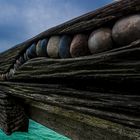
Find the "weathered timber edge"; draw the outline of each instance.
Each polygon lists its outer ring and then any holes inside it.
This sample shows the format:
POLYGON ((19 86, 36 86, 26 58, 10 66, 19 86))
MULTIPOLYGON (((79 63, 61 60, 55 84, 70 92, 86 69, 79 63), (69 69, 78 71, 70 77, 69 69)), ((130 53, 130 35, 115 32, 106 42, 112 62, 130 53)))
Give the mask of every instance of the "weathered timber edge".
POLYGON ((0 54, 0 73, 6 73, 13 65, 16 60, 29 46, 35 42, 37 42, 41 39, 54 35, 67 34, 74 34, 83 32, 87 32, 91 30, 96 29, 102 26, 112 26, 112 22, 113 23, 120 18, 127 15, 135 14, 140 12, 140 1, 138 0, 121 0, 123 1, 115 2, 113 3, 89 13, 74 19, 62 24, 47 30, 36 36, 4 52, 0 54))
MULTIPOLYGON (((139 140, 140 136, 140 130, 137 128, 130 127, 109 121, 105 119, 101 119, 92 115, 88 111, 86 108, 87 112, 88 113, 82 112, 83 101, 81 105, 76 101, 78 101, 79 97, 75 97, 75 101, 74 98, 72 101, 71 96, 75 95, 80 96, 81 95, 85 97, 82 98, 87 98, 86 101, 90 102, 86 105, 91 105, 91 101, 87 97, 92 98, 93 103, 95 103, 97 107, 99 103, 100 104, 103 104, 103 102, 99 102, 97 98, 104 100, 109 100, 108 98, 115 98, 116 102, 120 102, 118 99, 122 100, 121 95, 116 95, 112 96, 106 93, 94 93, 84 92, 84 94, 75 90, 75 93, 71 88, 67 88, 67 90, 65 90, 64 86, 61 92, 59 89, 61 85, 50 84, 46 85, 31 84, 27 83, 28 84, 22 83, 4 82, 0 84, 4 86, 2 86, 8 94, 20 99, 21 100, 19 101, 24 103, 26 109, 26 113, 27 113, 29 117, 46 126, 53 129, 60 133, 65 135, 74 140, 84 140, 88 138, 90 140, 96 140, 108 138, 106 139, 110 140, 114 139, 115 140, 119 139, 128 140, 132 140, 134 139, 139 140), (80 105, 76 110, 72 108, 68 108, 67 106, 75 106, 74 104, 80 105), (57 97, 56 91, 60 92, 59 99, 57 97), (43 92, 43 96, 40 96, 39 92, 43 92), (79 108, 79 112, 77 109, 79 108)), ((132 99, 132 97, 128 95, 123 95, 122 94, 122 98, 124 96, 126 101, 127 100, 132 99)), ((117 118, 120 115, 120 117, 125 116, 121 114, 117 114, 116 113, 117 118)), ((139 98, 137 96, 133 96, 133 98, 139 98)), ((110 116, 112 114, 113 116, 115 115, 110 112, 110 116)), ((94 110, 98 112, 98 109, 94 110)), ((131 119, 134 121, 134 118, 131 119)), ((111 106, 107 108, 111 108, 111 106)), ((110 100, 113 101, 112 99, 110 100)), ((114 103, 115 105, 115 100, 114 103)))
POLYGON ((138 40, 129 45, 119 48, 105 52, 95 55, 72 59, 57 59, 39 58, 33 59, 24 64, 20 68, 15 74, 13 78, 8 82, 1 82, 2 87, 8 92, 8 94, 22 99, 23 103, 28 106, 26 110, 31 118, 74 139, 79 139, 87 137, 90 139, 95 139, 95 130, 99 131, 100 135, 97 134, 97 139, 106 137, 109 139, 113 138, 114 139, 139 139, 140 117, 140 111, 139 80, 140 82, 139 73, 139 69, 140 65, 139 61, 140 45, 140 41, 138 40), (87 122, 78 122, 81 120, 75 120, 74 122, 65 116, 60 115, 59 113, 55 114, 55 109, 50 113, 48 108, 53 108, 57 107, 60 109, 75 112, 75 115, 79 113, 89 116, 93 117, 102 118, 106 122, 108 119, 109 125, 108 123, 107 135, 103 135, 106 131, 99 126, 95 127, 94 122, 89 128, 87 122), (115 125, 115 134, 110 128, 111 123, 112 125, 116 124, 122 126, 118 129, 115 125), (124 134, 125 128, 130 130, 124 134), (76 126, 81 127, 80 131, 76 126), (73 123, 76 124, 73 129, 73 123), (84 136, 79 137, 82 133, 84 136), (121 134, 120 130, 124 131, 121 134), (90 134, 93 132, 94 136, 90 134), (63 123, 63 128, 62 127, 61 123, 63 123), (66 123, 70 125, 64 125, 66 123), (86 130, 86 133, 82 132, 86 130), (57 121, 59 122, 57 125, 57 121))
MULTIPOLYGON (((25 112, 27 113, 29 117, 75 140, 86 140, 84 139, 93 140, 91 139, 98 140, 102 139, 115 140, 139 140, 140 138, 140 90, 139 86, 140 82, 140 39, 126 46, 125 46, 94 55, 77 58, 65 59, 60 59, 38 58, 32 59, 23 64, 9 81, 0 81, 0 90, 2 94, 6 94, 9 100, 4 100, 0 98, 5 104, 4 108, 9 108, 9 103, 12 99, 16 99, 18 107, 10 105, 21 115, 14 116, 18 119, 23 115, 23 120, 27 123, 25 112), (20 101, 21 107, 18 106, 20 101)), ((115 21, 124 16, 140 12, 140 0, 122 0, 122 1, 111 4, 100 9, 48 30, 27 41, 16 46, 0 54, 0 74, 5 73, 12 67, 17 58, 33 43, 39 40, 52 35, 69 34, 73 34, 81 32, 88 32, 91 30, 104 26, 111 26, 115 21)), ((15 121, 14 127, 17 128, 18 125, 15 121)), ((4 115, 8 116, 10 111, 4 115)), ((1 104, 1 110, 3 109, 1 104)), ((8 123, 8 118, 6 121, 8 123)))

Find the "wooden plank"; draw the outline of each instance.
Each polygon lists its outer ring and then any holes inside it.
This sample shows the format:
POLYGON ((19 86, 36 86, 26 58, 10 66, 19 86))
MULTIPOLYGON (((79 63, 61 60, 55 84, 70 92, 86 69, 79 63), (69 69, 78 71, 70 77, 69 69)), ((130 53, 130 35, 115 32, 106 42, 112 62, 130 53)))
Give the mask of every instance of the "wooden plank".
POLYGON ((140 133, 139 129, 136 129, 117 124, 110 121, 105 121, 107 120, 97 118, 97 117, 81 113, 79 113, 76 111, 68 110, 63 108, 37 102, 32 102, 29 100, 30 101, 26 101, 26 102, 28 106, 28 113, 31 118, 44 125, 62 134, 67 136, 73 140, 87 140, 85 139, 92 140, 99 140, 103 139, 112 140, 134 140, 134 139, 138 140, 140 137, 140 133))
MULTIPOLYGON (((106 92, 101 90, 100 88, 98 89, 95 87, 94 91, 86 90, 82 89, 77 89, 71 85, 55 84, 45 84, 33 83, 35 84, 29 83, 14 83, 4 82, 3 84, 3 88, 5 88, 5 92, 6 91, 13 96, 19 97, 23 99, 29 99, 33 101, 37 101, 41 103, 44 103, 64 108, 66 109, 75 111, 99 117, 105 119, 109 120, 122 124, 136 128, 140 128, 140 113, 139 115, 140 109, 140 96, 134 93, 133 94, 123 92, 119 93, 111 91, 106 92)), ((94 88, 93 84, 92 86, 91 84, 92 88, 94 88)))
POLYGON ((16 131, 20 131, 23 132, 28 131, 28 125, 29 121, 27 116, 24 111, 23 105, 21 103, 11 96, 7 94, 7 91, 2 90, 4 88, 0 86, 1 90, 0 89, 0 127, 7 135, 11 135, 12 133, 16 131))
POLYGON ((8 71, 18 57, 33 43, 37 42, 41 39, 52 36, 52 35, 67 34, 74 34, 82 32, 87 32, 105 25, 110 27, 115 21, 124 16, 135 13, 139 13, 140 9, 140 1, 138 0, 121 0, 123 1, 116 2, 108 5, 104 7, 91 12, 74 19, 62 24, 47 30, 32 38, 20 44, 19 44, 12 48, 0 54, 0 73, 4 73, 8 71))
MULTIPOLYGON (((109 51, 89 56, 76 58, 62 59, 36 58, 30 60, 23 64, 8 81, 0 81, 0 102, 1 100, 0 107, 1 111, 0 118, 1 127, 4 128, 4 123, 8 124, 10 120, 8 116, 9 111, 15 118, 15 125, 8 126, 8 129, 5 129, 6 132, 12 132, 25 121, 26 116, 23 110, 23 103, 30 117, 37 121, 54 129, 70 137, 75 140, 81 139, 79 140, 92 139, 96 140, 103 139, 113 140, 122 139, 140 139, 140 90, 139 86, 140 82, 140 39, 128 45, 119 48, 115 48, 109 51), (22 107, 18 101, 16 108, 10 100, 15 98, 22 102, 22 107), (20 113, 15 114, 16 110, 20 113), (10 99, 6 97, 12 97, 10 99), (7 120, 4 120, 5 116, 7 120)), ((50 29, 0 54, 0 74, 8 72, 13 66, 15 62, 26 50, 32 43, 36 43, 41 39, 54 35, 83 33, 88 33, 95 29, 105 26, 111 27, 121 17, 140 12, 140 0, 121 0, 123 1, 113 3, 97 10, 50 29)))
POLYGON ((139 78, 140 73, 139 72, 140 64, 139 60, 140 56, 139 57, 140 49, 140 41, 138 40, 130 45, 120 48, 102 53, 100 54, 83 57, 67 59, 55 59, 39 58, 33 59, 29 61, 22 66, 20 68, 14 75, 11 79, 11 81, 33 82, 48 83, 61 83, 76 84, 75 88, 76 87, 79 87, 78 84, 81 84, 92 88, 92 83, 94 83, 94 87, 95 86, 106 89, 110 89, 121 91, 128 91, 132 92, 132 90, 137 89, 136 93, 140 92, 139 91, 139 86, 140 76, 139 78))

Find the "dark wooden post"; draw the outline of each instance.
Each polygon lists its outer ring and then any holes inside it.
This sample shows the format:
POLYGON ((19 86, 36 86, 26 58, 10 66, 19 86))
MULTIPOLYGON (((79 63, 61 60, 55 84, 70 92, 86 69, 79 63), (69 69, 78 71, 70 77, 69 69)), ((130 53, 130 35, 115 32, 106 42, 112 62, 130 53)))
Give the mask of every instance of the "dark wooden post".
POLYGON ((2 90, 3 88, 4 87, 0 86, 1 90, 0 91, 0 128, 8 135, 12 134, 12 132, 17 131, 28 131, 28 118, 21 103, 17 100, 15 99, 17 98, 13 97, 7 93, 6 94, 6 90, 2 90))

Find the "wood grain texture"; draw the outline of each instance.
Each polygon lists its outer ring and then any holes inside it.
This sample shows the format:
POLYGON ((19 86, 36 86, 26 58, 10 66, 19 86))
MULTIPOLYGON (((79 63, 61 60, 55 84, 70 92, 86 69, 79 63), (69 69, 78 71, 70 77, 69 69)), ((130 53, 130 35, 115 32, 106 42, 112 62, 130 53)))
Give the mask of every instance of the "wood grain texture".
MULTIPOLYGON (((42 103, 47 105, 54 106, 64 109, 69 110, 87 115, 92 116, 113 122, 132 129, 134 131, 140 129, 140 90, 139 86, 140 80, 140 73, 139 69, 140 65, 140 40, 138 40, 125 47, 118 48, 98 54, 84 57, 64 59, 48 59, 44 57, 32 59, 23 64, 10 80, 9 82, 0 82, 4 90, 8 92, 12 96, 20 98, 24 101, 31 100, 28 103, 31 108, 29 111, 30 117, 33 118, 43 124, 44 124, 44 120, 40 119, 41 113, 43 111, 45 114, 45 110, 43 109, 41 112, 36 108, 35 107, 36 112, 40 112, 40 113, 37 117, 36 113, 32 113, 32 106, 31 103, 35 101, 35 102, 42 103)), ((78 135, 72 133, 72 136, 75 137, 78 135)), ((60 132, 66 134, 66 131, 62 131, 60 132)), ((56 128, 60 128, 59 127, 56 123, 56 128)), ((53 116, 55 119, 55 111, 53 116)), ((45 124, 49 123, 47 122, 45 124)))
MULTIPOLYGON (((9 87, 8 90, 13 95, 22 99, 27 100, 35 101, 49 105, 54 106, 65 109, 100 118, 124 125, 124 126, 139 130, 140 128, 140 96, 139 92, 140 90, 139 86, 140 80, 140 73, 139 69, 140 65, 139 59, 140 47, 140 40, 138 40, 125 47, 118 48, 98 54, 90 56, 83 57, 72 59, 53 59, 39 58, 33 59, 24 64, 20 68, 15 74, 10 83, 5 83, 5 87, 9 87)), ((34 114, 30 115, 41 123, 44 121, 40 119, 34 114)))
POLYGON ((8 135, 9 135, 16 131, 21 131, 23 132, 28 131, 28 123, 29 123, 27 115, 26 115, 23 107, 22 104, 10 95, 6 93, 8 92, 0 85, 1 90, 0 91, 0 128, 8 135))
POLYGON ((17 71, 12 79, 17 80, 33 80, 46 79, 47 82, 54 80, 55 81, 60 78, 65 80, 74 79, 82 79, 105 80, 114 80, 114 82, 119 83, 123 83, 126 79, 129 83, 134 82, 128 79, 131 79, 137 81, 139 78, 139 62, 140 44, 140 40, 138 40, 127 46, 126 46, 108 51, 98 54, 89 56, 76 58, 62 59, 53 59, 41 58, 37 58, 30 60, 20 67, 21 68, 17 71))
POLYGON ((96 29, 102 26, 112 26, 112 23, 113 25, 115 21, 122 17, 127 15, 139 13, 140 9, 140 1, 138 0, 121 0, 123 1, 116 2, 103 7, 94 11, 88 13, 77 18, 71 20, 62 24, 47 30, 32 38, 20 44, 19 44, 12 48, 0 54, 0 73, 4 73, 8 71, 15 61, 22 53, 26 51, 26 50, 31 44, 36 43, 41 39, 43 39, 49 37, 53 35, 68 34, 74 34, 79 33, 88 32, 94 29, 96 29))
POLYGON ((25 99, 28 99, 42 103, 46 103, 48 104, 57 106, 68 109, 95 116, 112 121, 136 128, 140 128, 140 113, 139 115, 140 107, 139 109, 140 104, 139 102, 140 98, 139 95, 130 95, 126 93, 116 93, 112 91, 113 92, 103 92, 98 89, 92 91, 76 89, 73 87, 69 87, 68 85, 54 84, 39 84, 19 83, 6 83, 5 87, 11 87, 7 89, 11 95, 25 99))
MULTIPOLYGON (((23 123, 26 118, 24 115, 23 108, 17 100, 18 99, 22 104, 27 105, 25 110, 27 111, 29 116, 35 120, 52 128, 70 137, 75 140, 84 140, 87 138, 97 140, 103 139, 114 140, 120 139, 121 140, 140 140, 140 87, 139 89, 140 82, 140 39, 126 46, 117 46, 112 50, 84 57, 64 59, 49 59, 45 57, 32 59, 21 65, 12 77, 7 81, 0 81, 0 92, 4 95, 3 93, 14 99, 18 107, 12 105, 9 98, 5 100, 0 98, 1 103, 0 110, 9 109, 7 114, 2 112, 1 116, 5 116, 12 111, 14 118, 19 119, 21 115, 24 119, 20 119, 21 124, 15 120, 16 125, 12 126, 13 130, 8 126, 9 131, 12 131, 23 123), (15 112, 10 108, 15 107, 15 112)), ((33 38, 14 47, 0 54, 0 74, 8 72, 13 66, 17 58, 24 54, 29 46, 37 42, 41 39, 55 35, 67 34, 88 33, 97 28, 107 26, 112 27, 117 20, 124 16, 140 12, 140 0, 122 0, 122 1, 114 3, 82 16, 50 29, 38 35, 33 38)), ((2 117, 0 121, 2 125, 0 126, 4 128, 3 122, 5 121, 7 125, 10 120, 6 121, 2 117)))
POLYGON ((66 109, 59 107, 54 106, 50 106, 50 105, 37 102, 32 102, 32 104, 29 100, 30 103, 28 107, 29 115, 30 117, 38 122, 40 122, 50 128, 64 135, 64 134, 73 140, 100 140, 104 139, 111 140, 137 140, 140 138, 140 133, 139 129, 136 129, 123 126, 113 122, 104 120, 105 119, 100 119, 92 115, 89 115, 66 109), (39 113, 40 117, 37 117, 39 113))
POLYGON ((140 137, 139 121, 140 123, 139 114, 139 95, 130 95, 126 93, 109 92, 111 93, 101 91, 101 89, 94 87, 94 91, 81 90, 77 89, 72 86, 68 85, 54 84, 24 83, 2 82, 3 88, 6 91, 8 91, 8 94, 12 96, 20 99, 22 104, 23 102, 26 106, 26 112, 28 112, 29 117, 46 126, 52 128, 52 129, 73 139, 74 140, 84 140, 87 138, 90 140, 96 140, 108 138, 106 139, 110 140, 113 138, 115 140, 120 139, 129 140, 138 140, 140 137))

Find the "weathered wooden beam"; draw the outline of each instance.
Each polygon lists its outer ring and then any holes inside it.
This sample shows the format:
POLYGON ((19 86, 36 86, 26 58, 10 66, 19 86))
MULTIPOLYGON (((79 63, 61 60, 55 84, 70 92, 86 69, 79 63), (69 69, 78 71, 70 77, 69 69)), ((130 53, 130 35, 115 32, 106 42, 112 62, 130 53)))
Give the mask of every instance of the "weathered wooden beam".
MULTIPOLYGON (((25 105, 25 109, 29 116, 35 120, 68 136, 75 140, 79 140, 92 139, 96 140, 103 139, 113 140, 122 139, 140 139, 140 90, 139 86, 140 82, 140 40, 135 41, 126 46, 119 46, 115 43, 113 49, 105 52, 83 57, 63 59, 53 59, 45 57, 39 58, 35 58, 28 60, 19 67, 11 77, 3 79, 2 74, 10 71, 14 64, 26 51, 28 47, 34 43, 36 44, 39 40, 54 35, 68 34, 73 35, 79 33, 91 33, 92 30, 101 27, 112 27, 117 20, 124 16, 134 14, 138 14, 140 11, 140 0, 122 0, 122 1, 114 3, 82 16, 50 29, 40 34, 35 37, 20 44, 0 54, 0 92, 4 97, 6 94, 6 100, 0 98, 1 103, 0 108, 1 110, 8 109, 7 113, 1 113, 1 127, 4 128, 10 121, 8 117, 9 113, 14 110, 13 116, 15 117, 15 125, 8 126, 9 130, 5 129, 6 132, 12 132, 18 129, 24 122, 28 123, 27 118, 23 109, 23 105, 25 105), (11 100, 15 102, 15 105, 11 104, 11 100), (3 116, 7 117, 5 121, 3 116), (3 122, 7 122, 5 126, 3 122), (22 104, 20 107, 20 101, 22 104)), ((21 128, 27 128, 27 125, 21 128)))
POLYGON ((94 85, 101 87, 107 88, 108 87, 111 89, 115 88, 116 85, 116 91, 120 85, 121 90, 127 91, 131 89, 135 89, 133 88, 137 86, 139 91, 139 67, 140 63, 139 61, 140 55, 139 57, 140 49, 140 42, 139 40, 127 46, 98 54, 84 57, 65 59, 50 59, 43 57, 30 60, 21 66, 20 68, 14 75, 11 79, 13 81, 22 81, 39 82, 43 81, 47 83, 51 82, 56 83, 64 83, 68 82, 71 83, 70 80, 73 80, 73 83, 80 82, 80 85, 82 82, 86 85, 91 85, 91 79, 93 83, 94 81, 94 85), (133 86, 126 87, 132 84, 133 86), (98 84, 100 83, 105 83, 103 84, 98 84), (81 83, 80 80, 83 80, 81 83))
MULTIPOLYGON (((10 80, 10 82, 1 82, 1 83, 5 89, 11 95, 23 99, 23 102, 29 100, 28 104, 29 102, 30 109, 28 110, 31 118, 32 118, 43 124, 50 124, 49 121, 44 122, 43 118, 41 118, 41 115, 47 113, 44 109, 39 110, 40 106, 36 108, 30 104, 30 103, 34 102, 43 104, 47 106, 58 107, 62 109, 66 109, 68 111, 72 111, 83 114, 100 118, 111 121, 113 123, 114 122, 128 128, 130 127, 133 131, 138 130, 139 132, 140 124, 140 116, 139 112, 140 110, 139 81, 140 83, 139 74, 139 65, 140 41, 138 40, 128 45, 123 47, 108 51, 95 55, 83 57, 66 59, 49 59, 44 57, 40 58, 32 59, 23 64, 10 80), (33 114, 33 109, 35 111, 33 114), (37 116, 36 114, 41 114, 37 116)), ((69 136, 75 137, 79 134, 75 135, 73 133, 68 135, 63 129, 61 132, 69 136)), ((56 117, 55 111, 50 114, 52 120, 56 117)), ((89 131, 93 130, 94 126, 93 125, 89 131)), ((60 127, 56 124, 56 130, 60 127)), ((54 126, 48 125, 52 128, 55 128, 54 126)), ((65 121, 65 116, 64 118, 60 115, 65 121)), ((139 134, 138 131, 135 136, 139 134)), ((80 130, 84 132, 84 129, 80 130)), ((116 137, 114 134, 114 138, 116 137)))
POLYGON ((78 33, 92 31, 90 30, 96 29, 102 26, 112 26, 113 23, 120 18, 127 15, 139 13, 140 11, 140 1, 138 0, 121 0, 123 1, 116 2, 108 5, 102 8, 98 9, 97 10, 81 16, 79 17, 62 24, 47 30, 36 36, 20 44, 19 44, 12 48, 0 54, 0 73, 4 73, 7 72, 14 63, 19 56, 32 44, 35 42, 37 42, 41 39, 52 36, 52 35, 69 34, 74 34, 78 33))
POLYGON ((62 108, 61 107, 53 106, 47 104, 43 104, 39 102, 33 102, 27 101, 31 103, 26 103, 29 105, 28 108, 29 115, 30 117, 38 122, 43 122, 41 123, 48 127, 62 134, 67 136, 73 140, 87 140, 85 139, 92 140, 99 140, 103 139, 112 140, 134 140, 134 139, 138 140, 140 136, 140 132, 139 129, 136 129, 132 128, 105 120, 106 119, 100 119, 96 117, 93 115, 89 115, 75 111, 62 108))
POLYGON ((99 88, 94 87, 94 92, 90 91, 77 89, 70 85, 53 84, 25 83, 5 82, 1 82, 0 84, 7 93, 7 94, 20 99, 20 102, 25 104, 27 113, 29 117, 44 125, 53 129, 75 140, 79 140, 88 138, 89 140, 96 139, 106 138, 109 140, 114 139, 138 139, 140 136, 139 124, 140 120, 139 115, 139 95, 130 95, 126 93, 118 93, 114 91, 106 92, 99 88))
POLYGON ((0 85, 1 90, 0 91, 0 128, 8 135, 9 135, 16 131, 28 131, 28 125, 29 121, 27 115, 26 116, 24 108, 23 106, 19 101, 15 99, 16 98, 12 96, 8 94, 7 95, 7 90, 3 90, 5 89, 1 86, 0 85))
MULTIPOLYGON (((46 103, 52 105, 53 105, 72 110, 87 114, 93 115, 101 118, 124 124, 124 125, 139 128, 140 126, 140 113, 139 115, 140 107, 139 109, 140 104, 139 102, 140 98, 138 94, 132 93, 136 95, 130 95, 130 93, 116 92, 106 91, 101 91, 101 89, 97 89, 93 91, 77 89, 71 85, 55 84, 43 84, 35 83, 37 84, 25 83, 9 83, 5 82, 7 83, 3 83, 3 87, 8 91, 8 93, 14 96, 19 97, 23 99, 28 99, 42 103, 46 103)), ((91 88, 94 88, 94 85, 92 83, 91 88)))

